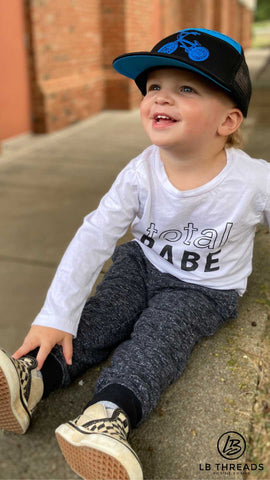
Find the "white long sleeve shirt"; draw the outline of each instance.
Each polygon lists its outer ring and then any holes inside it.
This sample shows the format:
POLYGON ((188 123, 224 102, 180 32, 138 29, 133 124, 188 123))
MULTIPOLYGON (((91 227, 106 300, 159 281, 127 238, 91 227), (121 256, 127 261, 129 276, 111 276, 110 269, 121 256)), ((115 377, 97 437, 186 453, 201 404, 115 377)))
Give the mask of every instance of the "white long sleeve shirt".
POLYGON ((253 243, 257 223, 270 223, 270 164, 263 160, 253 159, 241 150, 235 149, 227 149, 227 163, 223 170, 211 181, 193 190, 180 191, 172 185, 167 176, 157 147, 152 145, 135 158, 120 172, 108 193, 102 198, 98 208, 87 216, 68 247, 60 263, 48 292, 44 305, 32 324, 53 327, 76 335, 82 310, 100 271, 104 263, 113 253, 117 240, 123 236, 130 224, 134 240, 138 242, 150 262, 162 272, 166 272, 184 281, 218 289, 236 289, 240 295, 244 293, 252 267, 253 243))

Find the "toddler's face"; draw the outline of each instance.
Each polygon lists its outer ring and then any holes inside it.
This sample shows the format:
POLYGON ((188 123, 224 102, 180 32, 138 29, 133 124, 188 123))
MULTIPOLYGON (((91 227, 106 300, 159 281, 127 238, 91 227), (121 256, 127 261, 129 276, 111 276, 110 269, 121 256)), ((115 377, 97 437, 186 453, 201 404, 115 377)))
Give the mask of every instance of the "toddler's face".
POLYGON ((147 92, 141 103, 141 117, 144 128, 152 142, 161 148, 170 148, 188 151, 205 148, 217 136, 217 127, 227 111, 233 107, 233 101, 217 87, 211 85, 200 76, 190 71, 173 68, 163 68, 152 71, 149 75, 147 82, 147 92))

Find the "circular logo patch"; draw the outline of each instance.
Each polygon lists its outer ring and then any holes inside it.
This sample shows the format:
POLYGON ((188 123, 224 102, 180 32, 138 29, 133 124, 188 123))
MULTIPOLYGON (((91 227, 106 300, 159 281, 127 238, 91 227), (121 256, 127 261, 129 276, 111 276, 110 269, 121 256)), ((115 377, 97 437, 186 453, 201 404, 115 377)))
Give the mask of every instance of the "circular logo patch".
POLYGON ((234 460, 240 458, 244 453, 246 449, 246 442, 243 436, 237 432, 233 431, 229 431, 221 435, 218 440, 217 444, 217 448, 220 455, 224 458, 228 460, 234 460))

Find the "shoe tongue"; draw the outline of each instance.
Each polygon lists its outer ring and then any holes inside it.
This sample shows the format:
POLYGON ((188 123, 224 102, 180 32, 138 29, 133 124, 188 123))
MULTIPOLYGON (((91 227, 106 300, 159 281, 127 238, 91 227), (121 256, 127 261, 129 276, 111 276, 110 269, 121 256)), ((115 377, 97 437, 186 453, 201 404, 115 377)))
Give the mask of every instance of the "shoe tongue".
POLYGON ((106 409, 102 404, 98 403, 95 404, 90 406, 91 407, 86 408, 78 421, 78 425, 82 425, 86 422, 88 422, 94 420, 99 420, 104 418, 108 418, 108 413, 107 415, 106 409))

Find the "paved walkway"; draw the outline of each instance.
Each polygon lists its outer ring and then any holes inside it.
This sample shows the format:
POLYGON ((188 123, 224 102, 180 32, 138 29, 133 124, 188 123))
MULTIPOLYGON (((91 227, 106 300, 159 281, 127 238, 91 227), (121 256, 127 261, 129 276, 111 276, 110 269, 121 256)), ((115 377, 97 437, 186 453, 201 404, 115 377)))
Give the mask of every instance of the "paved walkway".
MULTIPOLYGON (((5 143, 3 155, 0 159, 0 263, 0 289, 1 293, 0 312, 1 344, 10 351, 15 351, 27 331, 30 323, 40 308, 56 267, 68 243, 81 223, 84 215, 96 207, 102 194, 106 192, 119 170, 149 143, 141 127, 138 112, 104 112, 89 120, 48 136, 25 137, 5 143)), ((232 430, 241 433, 248 442, 250 422, 257 385, 257 374, 262 341, 267 323, 267 313, 263 304, 257 302, 261 297, 262 286, 270 285, 269 237, 262 226, 257 233, 254 260, 254 271, 250 279, 248 292, 240 302, 240 314, 238 320, 232 320, 213 337, 205 340, 195 348, 189 364, 183 376, 163 394, 160 403, 147 422, 132 433, 131 442, 141 459, 147 480, 167 479, 188 480, 222 478, 229 473, 214 465, 230 463, 220 456, 217 450, 217 440, 224 433, 232 430), (206 470, 205 464, 211 465, 211 470, 206 470)), ((54 430, 59 424, 77 415, 91 395, 100 367, 91 370, 67 390, 54 393, 39 406, 28 434, 22 437, 0 432, 0 479, 78 479, 65 463, 56 444, 54 430)), ((269 110, 270 100, 270 83, 269 50, 247 52, 255 87, 249 118, 246 122, 247 152, 254 156, 270 160, 269 110)), ((233 478, 242 478, 239 470, 233 478)), ((237 463, 244 463, 244 455, 237 463)))

